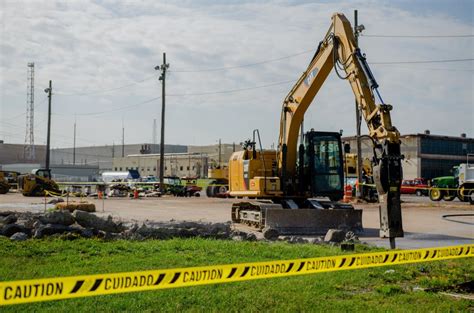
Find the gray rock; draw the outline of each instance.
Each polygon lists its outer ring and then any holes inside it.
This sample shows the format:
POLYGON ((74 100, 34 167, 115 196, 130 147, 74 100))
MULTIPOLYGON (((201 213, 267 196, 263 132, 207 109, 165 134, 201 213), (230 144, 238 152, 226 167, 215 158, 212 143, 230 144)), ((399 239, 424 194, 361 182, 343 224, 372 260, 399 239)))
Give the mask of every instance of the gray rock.
POLYGON ((53 198, 55 199, 50 199, 52 200, 48 201, 48 204, 56 204, 62 202, 64 202, 64 199, 62 198, 53 198))
POLYGON ((238 241, 239 242, 244 241, 244 237, 240 236, 233 236, 230 238, 234 241, 238 241))
POLYGON ((257 241, 257 236, 254 234, 253 233, 249 233, 245 239, 245 241, 257 241))
POLYGON ((39 221, 44 224, 59 224, 68 226, 73 224, 75 223, 75 219, 69 211, 61 210, 62 211, 57 211, 49 212, 44 215, 39 217, 39 221))
POLYGON ((235 241, 255 241, 258 239, 256 235, 255 234, 251 232, 247 232, 238 230, 233 230, 229 235, 228 239, 229 238, 235 241))
POLYGON ((168 231, 164 228, 155 228, 149 227, 145 225, 143 225, 137 229, 136 233, 145 238, 162 239, 168 239, 171 237, 168 231))
POLYGON ((330 242, 339 243, 345 240, 346 233, 344 231, 336 229, 329 229, 325 236, 324 241, 325 242, 330 242))
POLYGON ((130 237, 130 234, 135 233, 145 238, 162 239, 167 239, 177 237, 181 238, 200 237, 207 238, 226 239, 230 238, 231 234, 230 223, 210 223, 188 222, 170 222, 168 223, 155 223, 146 225, 144 224, 139 228, 134 227, 124 234, 126 237, 130 237))
POLYGON ((16 241, 24 241, 28 239, 28 235, 26 233, 22 232, 18 232, 14 234, 10 237, 11 240, 16 241))
POLYGON ((17 222, 17 216, 14 214, 8 214, 10 215, 0 217, 0 226, 11 224, 17 222))
POLYGON ((82 236, 81 235, 74 231, 70 232, 66 232, 60 235, 60 237, 61 239, 70 241, 78 239, 82 236))
POLYGON ((31 232, 29 229, 21 225, 17 224, 7 224, 0 229, 0 234, 4 235, 2 236, 10 237, 16 233, 21 232, 25 233, 29 235, 31 232))
POLYGON ((105 240, 116 240, 121 239, 123 238, 121 233, 117 233, 105 232, 102 238, 105 240))
POLYGON ((34 233, 33 238, 42 238, 45 236, 49 236, 57 234, 62 234, 68 232, 70 232, 80 234, 81 230, 81 229, 68 226, 59 224, 48 224, 46 225, 42 225, 37 228, 34 233))
POLYGON ((358 236, 355 235, 354 232, 350 231, 348 231, 345 236, 345 240, 348 242, 350 242, 355 243, 353 242, 358 242, 359 240, 358 236))
POLYGON ((137 223, 135 223, 124 232, 130 234, 137 232, 135 231, 137 231, 139 227, 137 223))
POLYGON ((80 235, 85 238, 91 238, 95 235, 93 230, 92 229, 84 228, 83 230, 82 228, 80 235))
POLYGON ((308 243, 308 240, 305 239, 299 236, 289 236, 291 237, 286 237, 286 241, 289 243, 294 244, 299 244, 308 243))
POLYGON ((323 243, 323 239, 321 237, 317 237, 312 239, 308 242, 314 244, 319 244, 323 243))
POLYGON ((115 223, 109 215, 107 219, 100 218, 91 213, 79 210, 75 210, 72 215, 73 215, 77 223, 82 226, 86 228, 93 228, 107 232, 118 233, 124 230, 124 227, 120 224, 115 223))
POLYGON ((273 241, 277 240, 279 236, 279 234, 278 230, 271 228, 266 227, 266 228, 263 229, 263 235, 265 239, 273 241))

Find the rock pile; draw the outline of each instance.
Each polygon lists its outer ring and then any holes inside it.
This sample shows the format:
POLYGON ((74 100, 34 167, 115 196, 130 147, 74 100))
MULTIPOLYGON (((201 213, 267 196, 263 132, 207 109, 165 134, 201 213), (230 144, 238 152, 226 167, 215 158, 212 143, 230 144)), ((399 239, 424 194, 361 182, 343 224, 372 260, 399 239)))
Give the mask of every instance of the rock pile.
POLYGON ((164 240, 174 238, 190 238, 195 237, 204 238, 225 239, 237 241, 254 241, 258 240, 281 241, 296 244, 307 243, 320 244, 324 243, 335 244, 353 242, 358 239, 353 233, 336 230, 330 230, 325 237, 319 237, 308 240, 299 236, 279 236, 275 230, 267 229, 257 235, 253 232, 234 229, 231 223, 214 223, 177 221, 161 222, 145 222, 140 225, 136 223, 124 223, 114 220, 111 216, 101 217, 94 214, 80 210, 76 210, 72 213, 67 210, 58 210, 42 214, 36 213, 0 212, 0 236, 5 236, 16 241, 22 241, 31 238, 43 238, 49 236, 59 236, 64 239, 89 238, 144 240, 149 239, 155 239, 164 240))
MULTIPOLYGON (((44 214, 9 212, 0 212, 0 236, 4 236, 9 237, 13 240, 24 240, 30 238, 42 238, 46 236, 60 236, 66 239, 72 239, 82 237, 87 238, 96 237, 108 239, 133 239, 137 240, 150 239, 163 239, 196 237, 222 239, 230 239, 237 235, 232 232, 230 223, 177 222, 173 221, 165 223, 143 223, 140 227, 137 223, 126 225, 120 222, 114 221, 111 216, 103 218, 91 213, 79 210, 75 210, 72 214, 68 210, 51 211, 44 214)), ((246 234, 245 238, 250 237, 246 234)))

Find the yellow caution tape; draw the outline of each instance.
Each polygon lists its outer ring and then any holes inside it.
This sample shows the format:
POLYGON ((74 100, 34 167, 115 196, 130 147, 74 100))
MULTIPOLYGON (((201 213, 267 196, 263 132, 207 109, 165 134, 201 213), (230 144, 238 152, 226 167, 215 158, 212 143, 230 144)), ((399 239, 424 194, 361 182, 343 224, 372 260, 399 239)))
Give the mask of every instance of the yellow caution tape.
POLYGON ((4 305, 82 297, 110 294, 192 286, 252 280, 258 279, 300 275, 344 270, 357 269, 402 264, 470 257, 474 256, 474 244, 456 246, 410 250, 391 251, 290 260, 247 263, 157 270, 66 277, 0 282, 0 305, 4 305))
MULTIPOLYGON (((404 186, 401 188, 406 189, 427 190, 437 189, 440 190, 452 190, 456 191, 460 189, 458 188, 439 187, 424 187, 408 186, 404 186)), ((362 186, 366 186, 375 187, 377 186, 374 184, 361 183, 358 185, 362 186)), ((462 190, 467 191, 474 190, 473 188, 465 188, 462 190)))

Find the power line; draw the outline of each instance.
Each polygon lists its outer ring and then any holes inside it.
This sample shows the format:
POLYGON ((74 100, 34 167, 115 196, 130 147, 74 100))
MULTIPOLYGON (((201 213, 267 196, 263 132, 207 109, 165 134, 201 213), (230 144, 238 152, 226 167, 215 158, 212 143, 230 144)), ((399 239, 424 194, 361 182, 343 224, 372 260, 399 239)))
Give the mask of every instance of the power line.
POLYGON ((122 89, 127 88, 134 85, 142 83, 153 78, 155 78, 155 75, 152 75, 141 80, 132 82, 132 83, 109 89, 92 91, 76 93, 55 93, 55 95, 64 96, 84 96, 105 93, 122 89))
POLYGON ((459 62, 463 62, 474 61, 474 58, 468 58, 464 59, 453 59, 435 60, 431 60, 421 61, 423 60, 417 61, 402 61, 384 62, 368 62, 371 64, 415 64, 434 63, 444 63, 459 62))
MULTIPOLYGON (((396 66, 397 69, 407 69, 413 71, 413 70, 432 71, 442 71, 461 72, 474 72, 474 69, 458 69, 438 68, 430 68, 416 67, 404 66, 396 66)), ((376 65, 388 66, 397 65, 395 64, 378 64, 376 65)))
POLYGON ((367 35, 361 34, 362 37, 383 38, 467 38, 474 37, 474 35, 470 34, 452 35, 370 35, 372 34, 367 35))
MULTIPOLYGON (((118 111, 133 107, 136 107, 144 104, 149 103, 156 100, 161 99, 161 97, 156 97, 139 103, 130 105, 124 106, 117 108, 109 110, 100 111, 98 112, 80 113, 74 114, 79 116, 90 115, 98 115, 106 113, 118 111)), ((56 115, 60 115, 65 116, 62 114, 54 114, 56 115)))
POLYGON ((170 70, 170 72, 179 73, 186 73, 205 72, 209 72, 222 71, 239 68, 256 66, 268 63, 280 61, 286 59, 305 54, 310 52, 314 52, 316 50, 314 49, 310 49, 312 50, 307 50, 303 51, 293 54, 273 59, 270 59, 252 63, 238 65, 223 67, 210 68, 206 69, 186 70, 170 70))
POLYGON ((295 82, 294 78, 293 80, 282 81, 268 84, 251 87, 242 88, 236 89, 224 90, 212 92, 189 93, 185 94, 169 94, 168 96, 184 97, 189 96, 196 96, 205 95, 220 94, 231 93, 249 90, 264 88, 285 84, 292 82, 295 82))
MULTIPOLYGON (((10 129, 11 128, 23 129, 23 127, 9 122, 4 122, 4 123, 9 125, 10 129)), ((93 144, 97 144, 97 142, 92 141, 88 139, 84 139, 83 137, 76 137, 81 141, 93 144)), ((74 137, 57 134, 55 134, 54 137, 59 137, 68 139, 72 139, 74 137)), ((47 120, 45 119, 43 119, 43 121, 36 125, 38 126, 42 124, 47 120)), ((45 138, 47 137, 36 136, 39 138, 45 138)), ((65 142, 63 141, 62 141, 63 143, 65 142)), ((13 133, 8 133, 11 134, 13 133)))

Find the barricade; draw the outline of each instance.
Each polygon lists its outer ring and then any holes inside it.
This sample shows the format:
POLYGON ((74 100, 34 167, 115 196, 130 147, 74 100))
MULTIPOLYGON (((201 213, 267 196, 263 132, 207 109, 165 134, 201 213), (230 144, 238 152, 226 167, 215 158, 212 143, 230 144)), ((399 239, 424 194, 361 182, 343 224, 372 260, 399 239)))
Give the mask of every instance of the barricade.
POLYGON ((389 251, 288 260, 207 266, 119 273, 50 278, 0 282, 0 306, 14 304, 111 294, 193 286, 260 279, 311 274, 394 265, 472 257, 474 256, 474 244, 455 246, 409 250, 389 251))

